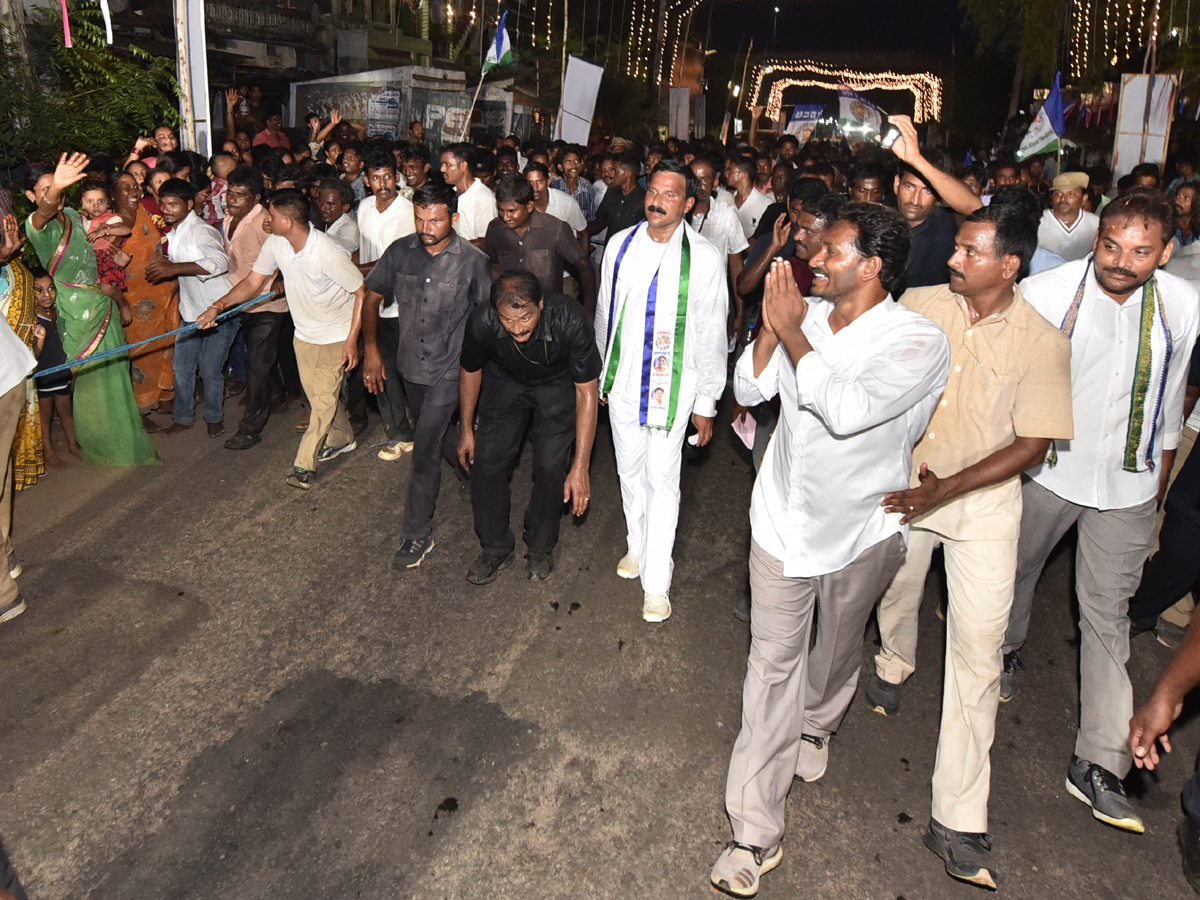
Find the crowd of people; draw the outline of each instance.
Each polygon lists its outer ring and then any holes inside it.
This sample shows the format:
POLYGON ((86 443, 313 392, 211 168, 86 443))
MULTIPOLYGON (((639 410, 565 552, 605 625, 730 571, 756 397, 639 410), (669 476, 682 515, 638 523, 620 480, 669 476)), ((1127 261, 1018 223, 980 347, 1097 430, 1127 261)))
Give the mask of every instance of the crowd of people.
MULTIPOLYGON (((1111 187, 1111 172, 997 159, 955 168, 941 152, 921 149, 912 121, 896 116, 893 148, 768 138, 762 147, 705 139, 643 144, 598 134, 590 146, 500 140, 428 147, 420 121, 393 143, 340 118, 311 116, 297 141, 253 94, 229 91, 226 142, 210 159, 182 150, 170 127, 138 140, 125 161, 73 152, 28 174, 23 195, 33 209, 22 224, 1 192, 0 286, 10 327, 0 331, 0 442, 12 443, 2 511, 8 574, 0 573, 0 623, 25 610, 8 527, 12 493, 62 461, 50 436, 57 416, 68 453, 102 465, 159 465, 150 434, 170 438, 204 420, 209 438, 223 437, 231 397, 245 407, 224 447, 245 453, 261 442, 273 411, 298 401, 309 409, 286 485, 311 490, 323 463, 354 451, 374 411, 386 438, 379 460, 411 459, 394 569, 415 570, 434 548, 435 512, 444 466, 470 498, 480 550, 465 579, 487 585, 517 559, 509 482, 528 434, 534 482, 523 523, 527 579, 550 579, 563 508, 580 517, 592 501, 589 473, 601 405, 612 437, 627 535, 615 572, 640 584, 645 622, 668 620, 683 445, 706 446, 726 387, 732 381, 734 427, 759 471, 750 502, 749 590, 733 610, 752 627, 740 732, 730 761, 725 801, 734 834, 710 872, 714 888, 747 897, 781 860, 785 801, 794 782, 821 779, 840 723, 857 692, 864 630, 876 612, 882 644, 862 695, 872 710, 895 717, 916 662, 917 616, 935 548, 943 547, 948 587, 944 699, 926 842, 956 879, 995 888, 987 810, 997 705, 1016 696, 1035 587, 1049 554, 1074 524, 1081 634, 1080 725, 1066 771, 1066 789, 1105 824, 1139 834, 1144 825, 1121 784, 1133 764, 1151 766, 1190 679, 1200 680, 1192 636, 1147 709, 1135 714, 1127 664, 1131 635, 1152 630, 1168 646, 1180 644, 1198 577, 1200 455, 1187 456, 1196 436, 1200 183, 1190 157, 1178 156, 1173 179, 1143 165, 1111 187), (38 265, 21 261, 26 239, 38 265)), ((1185 869, 1200 879, 1200 775, 1186 790, 1185 869)))

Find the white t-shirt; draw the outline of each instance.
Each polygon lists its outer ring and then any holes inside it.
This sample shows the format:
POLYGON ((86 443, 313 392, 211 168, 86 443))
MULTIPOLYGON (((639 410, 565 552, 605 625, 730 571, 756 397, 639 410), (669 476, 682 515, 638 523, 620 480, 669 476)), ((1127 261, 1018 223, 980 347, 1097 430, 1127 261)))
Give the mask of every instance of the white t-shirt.
POLYGON ((346 251, 347 255, 351 255, 358 250, 359 240, 359 228, 353 212, 346 212, 327 228, 325 233, 333 242, 346 251))
POLYGON ((469 241, 481 239, 485 236, 488 225, 498 215, 494 193, 477 178, 466 191, 458 195, 458 222, 455 229, 462 238, 469 241))
POLYGON ((587 222, 577 202, 567 193, 557 189, 548 188, 549 198, 546 213, 567 223, 576 235, 587 228, 587 222))
POLYGON ((184 322, 193 322, 214 302, 229 292, 231 286, 226 276, 228 269, 228 258, 220 233, 191 212, 171 231, 168 244, 168 258, 172 263, 191 262, 205 270, 206 275, 183 275, 178 278, 180 315, 184 322))
POLYGON ((274 234, 265 241, 252 270, 259 275, 273 275, 277 270, 282 273, 297 337, 308 344, 323 345, 343 342, 348 337, 352 320, 355 294, 363 283, 363 276, 344 251, 326 234, 311 228, 304 246, 298 254, 284 237, 274 234))
POLYGON ((751 190, 750 194, 740 208, 736 209, 743 228, 744 236, 748 239, 754 234, 762 216, 773 201, 773 195, 764 194, 756 190, 751 190))
MULTIPOLYGON (((0 395, 6 394, 15 387, 21 384, 37 365, 36 358, 23 342, 13 331, 4 317, 0 317, 0 395)), ((11 279, 11 270, 4 273, 11 279)))
MULTIPOLYGON (((391 243, 399 238, 415 233, 414 205, 403 196, 398 195, 382 213, 377 210, 375 196, 367 197, 360 205, 358 211, 359 239, 359 262, 363 264, 376 262, 391 243)), ((399 307, 397 303, 383 304, 380 313, 380 318, 399 318, 399 307)))
POLYGON ((736 210, 731 206, 710 197, 708 212, 702 215, 693 213, 692 224, 705 237, 717 247, 727 265, 729 255, 745 252, 749 246, 736 210))

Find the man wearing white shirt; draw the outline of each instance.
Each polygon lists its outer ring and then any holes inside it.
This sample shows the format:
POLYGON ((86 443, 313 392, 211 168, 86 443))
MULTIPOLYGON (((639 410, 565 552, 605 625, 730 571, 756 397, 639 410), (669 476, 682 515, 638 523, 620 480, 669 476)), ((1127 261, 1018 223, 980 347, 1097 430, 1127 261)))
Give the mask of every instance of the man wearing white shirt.
POLYGON ((317 194, 317 206, 327 237, 354 259, 359 249, 359 237, 358 226, 354 212, 354 194, 349 185, 336 179, 326 178, 319 183, 317 194))
POLYGON ((755 234, 761 218, 771 204, 773 198, 754 189, 754 181, 756 170, 756 162, 746 156, 729 156, 725 165, 725 179, 733 193, 734 203, 747 240, 755 234))
POLYGON ((604 362, 601 390, 607 399, 627 529, 627 552, 617 567, 619 577, 642 580, 644 621, 663 622, 672 614, 669 596, 673 562, 671 558, 679 512, 681 451, 689 420, 697 428, 696 444, 701 447, 711 439, 717 403, 725 388, 727 292, 724 260, 718 250, 683 220, 694 201, 697 179, 684 164, 665 160, 651 177, 646 193, 644 222, 614 234, 605 251, 595 321, 596 341, 604 362))
POLYGON ((222 310, 259 295, 277 272, 282 273, 295 328, 294 343, 300 377, 311 408, 310 420, 286 483, 300 490, 309 490, 315 481, 315 465, 356 449, 354 434, 339 396, 345 371, 356 366, 365 288, 362 275, 344 252, 325 234, 308 226, 308 198, 298 190, 286 189, 272 193, 265 222, 272 235, 265 241, 250 274, 203 312, 199 319, 202 328, 210 328, 222 310))
POLYGON ((1099 217, 1095 214, 1082 209, 1083 196, 1089 184, 1089 176, 1084 172, 1069 172, 1057 176, 1054 180, 1051 191, 1051 207, 1042 213, 1038 231, 1038 242, 1039 246, 1067 261, 1081 260, 1092 252, 1099 224, 1099 217))
MULTIPOLYGON (((400 194, 393 155, 383 150, 368 156, 365 172, 372 195, 363 200, 358 209, 359 245, 358 264, 364 275, 368 275, 385 250, 397 239, 415 233, 414 207, 411 201, 400 194)), ((383 304, 379 313, 377 337, 385 368, 384 390, 376 396, 386 437, 391 443, 376 454, 381 460, 394 461, 413 448, 414 430, 407 411, 407 401, 402 379, 396 365, 399 336, 399 303, 383 304)), ((352 386, 356 392, 364 389, 361 378, 356 378, 352 386)))
POLYGON ((732 206, 718 201, 711 195, 717 179, 717 165, 708 158, 702 156, 695 159, 689 164, 698 181, 695 203, 688 216, 689 223, 718 248, 726 262, 727 272, 733 286, 731 294, 734 308, 729 329, 731 344, 744 319, 744 302, 736 290, 737 280, 743 269, 743 254, 749 246, 736 211, 732 206))
MULTIPOLYGON (((16 559, 11 541, 12 509, 14 486, 12 455, 15 435, 27 399, 26 379, 38 364, 35 355, 13 331, 5 317, 0 316, 0 445, 6 454, 3 481, 0 485, 0 540, 5 558, 0 564, 0 624, 21 615, 27 608, 16 581, 21 571, 16 559)), ((22 243, 15 216, 10 214, 2 220, 3 231, 0 235, 0 270, 19 254, 22 243)), ((40 354, 45 332, 41 325, 34 325, 40 331, 35 340, 35 350, 40 354)))
POLYGON ((1012 698, 1019 651, 1026 641, 1034 590, 1048 555, 1073 524, 1078 530, 1075 585, 1080 615, 1080 722, 1065 787, 1104 823, 1139 834, 1145 827, 1125 795, 1122 782, 1132 764, 1127 738, 1134 697, 1126 667, 1129 651, 1128 601, 1135 590, 1155 537, 1156 514, 1181 436, 1186 379, 1200 314, 1196 289, 1158 268, 1170 260, 1176 213, 1170 201, 1156 190, 1136 188, 1104 207, 1092 259, 1071 262, 1024 280, 1020 289, 1035 309, 1070 338, 1075 439, 1059 443, 1025 483, 1014 602, 1005 639, 1001 698, 1012 698))
POLYGON ((813 782, 825 774, 829 735, 836 730, 856 690, 865 621, 904 559, 907 527, 881 504, 886 493, 908 487, 913 445, 921 436, 945 385, 950 365, 949 341, 934 323, 892 301, 891 291, 900 284, 909 251, 910 228, 894 209, 854 202, 828 230, 812 260, 814 300, 802 298, 787 261, 775 261, 767 277, 761 332, 735 368, 735 397, 746 407, 780 396, 781 415, 755 484, 751 506, 752 643, 743 693, 742 725, 730 761, 725 798, 734 838, 719 857, 709 878, 714 887, 741 897, 757 892, 759 876, 781 862, 785 801, 794 777, 813 782), (809 651, 812 616, 819 607, 815 647, 809 651))
POLYGON ((530 162, 525 169, 525 176, 533 191, 535 208, 542 212, 564 221, 581 242, 585 253, 590 250, 590 243, 587 233, 587 221, 577 202, 567 193, 549 186, 550 175, 548 167, 540 162, 530 162))
POLYGON ((482 183, 473 177, 470 162, 472 147, 464 142, 443 147, 441 154, 441 171, 447 183, 456 189, 458 208, 455 232, 481 250, 488 225, 498 214, 493 192, 482 183))
MULTIPOLYGON (((177 278, 179 285, 179 309, 183 322, 195 322, 202 312, 231 289, 225 274, 228 270, 228 259, 220 233, 200 219, 194 212, 195 191, 189 182, 172 178, 159 188, 159 202, 164 220, 171 228, 168 246, 169 261, 157 257, 146 266, 146 280, 159 282, 177 278)), ((196 331, 178 336, 175 343, 173 366, 177 395, 172 414, 173 424, 162 432, 165 437, 192 428, 195 418, 194 390, 197 369, 203 382, 204 416, 209 437, 214 439, 224 433, 223 406, 225 391, 223 367, 240 324, 237 317, 229 317, 213 331, 196 331)))

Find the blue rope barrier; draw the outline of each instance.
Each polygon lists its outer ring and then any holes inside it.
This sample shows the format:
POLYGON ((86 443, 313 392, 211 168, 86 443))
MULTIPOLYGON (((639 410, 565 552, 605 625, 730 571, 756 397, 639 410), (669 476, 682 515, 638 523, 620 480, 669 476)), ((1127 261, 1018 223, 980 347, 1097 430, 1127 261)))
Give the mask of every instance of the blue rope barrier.
MULTIPOLYGON (((41 378, 117 356, 133 349, 165 339, 198 330, 198 324, 194 322, 173 330, 138 342, 130 343, 80 359, 71 360, 63 364, 35 373, 31 373, 30 377, 41 378)), ((251 306, 270 300, 276 295, 273 291, 221 312, 215 321, 219 322, 251 306)))

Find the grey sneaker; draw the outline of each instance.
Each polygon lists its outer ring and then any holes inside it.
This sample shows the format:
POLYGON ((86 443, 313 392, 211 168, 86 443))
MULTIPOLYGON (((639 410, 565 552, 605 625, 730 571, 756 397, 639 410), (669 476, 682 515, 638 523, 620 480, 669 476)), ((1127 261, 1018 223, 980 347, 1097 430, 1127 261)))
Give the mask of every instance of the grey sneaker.
POLYGON ((1158 642, 1172 651, 1177 650, 1182 643, 1187 629, 1165 620, 1160 617, 1153 629, 1154 634, 1158 642))
POLYGON ((421 565, 424 559, 435 546, 433 538, 429 537, 424 539, 403 541, 400 548, 393 558, 392 568, 399 571, 417 568, 421 565))
POLYGON ((812 783, 821 779, 826 772, 829 752, 828 739, 802 734, 799 753, 795 775, 806 783, 812 783))
POLYGON ((10 577, 15 580, 23 573, 23 566, 17 560, 14 552, 10 552, 7 556, 7 562, 10 577))
POLYGON ((901 684, 895 684, 886 681, 876 675, 866 689, 865 694, 866 702, 871 710, 887 717, 896 717, 900 710, 900 700, 901 684))
POLYGON ((352 438, 349 442, 339 447, 331 447, 327 445, 323 446, 316 456, 316 462, 327 462, 337 457, 351 452, 357 448, 357 442, 352 438))
POLYGON ((1072 796, 1091 807, 1093 816, 1100 821, 1126 831, 1139 834, 1144 833, 1144 825, 1127 798, 1120 778, 1109 770, 1073 755, 1068 770, 1065 787, 1072 796))
POLYGON ((1026 669, 1020 656, 1020 649, 1004 654, 1003 659, 1003 667, 1000 679, 1000 694, 999 699, 1001 703, 1009 702, 1015 694, 1016 674, 1017 669, 1026 669))
POLYGON ((315 480, 315 473, 311 471, 299 468, 295 468, 293 472, 287 477, 285 483, 289 486, 306 491, 311 488, 315 480))
POLYGON ((751 618, 751 598, 748 588, 740 597, 733 610, 734 616, 742 622, 750 622, 751 618))
POLYGON ((710 875, 710 884, 717 890, 736 897, 753 897, 758 893, 760 877, 778 866, 782 858, 782 845, 767 849, 730 841, 719 856, 710 875))
POLYGON ((502 556, 489 553, 485 551, 480 553, 469 569, 465 579, 470 583, 477 585, 484 585, 493 582, 498 576, 499 572, 511 566, 515 558, 515 551, 511 551, 507 554, 502 556))
POLYGON ((922 838, 924 845, 944 860, 947 873, 959 880, 996 890, 995 874, 989 860, 992 848, 991 838, 989 834, 959 832, 947 828, 931 818, 928 829, 922 838))
POLYGON ((528 552, 526 556, 526 574, 529 581, 534 582, 542 582, 548 579, 554 570, 552 553, 540 553, 528 552))

